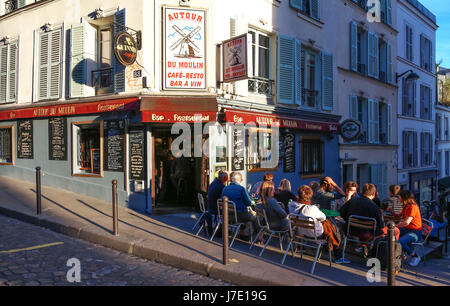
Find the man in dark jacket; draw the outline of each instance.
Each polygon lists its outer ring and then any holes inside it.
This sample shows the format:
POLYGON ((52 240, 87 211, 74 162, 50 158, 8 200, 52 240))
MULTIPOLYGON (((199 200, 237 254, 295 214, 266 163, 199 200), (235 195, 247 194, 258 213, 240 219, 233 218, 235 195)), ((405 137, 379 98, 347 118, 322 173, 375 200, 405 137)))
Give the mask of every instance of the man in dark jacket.
MULTIPOLYGON (((384 226, 384 222, 379 208, 373 201, 376 195, 376 187, 372 184, 367 184, 363 186, 362 193, 361 197, 354 198, 347 202, 340 210, 340 216, 344 219, 346 223, 344 227, 346 232, 348 221, 350 216, 355 215, 365 217, 372 218, 376 220, 376 227, 375 236, 382 234, 382 230, 384 226)), ((369 230, 362 229, 356 228, 350 228, 350 234, 358 237, 362 242, 367 241, 373 239, 373 232, 369 230)), ((364 251, 367 252, 366 248, 364 251)))
POLYGON ((207 204, 208 214, 206 215, 206 219, 208 226, 208 231, 212 234, 212 215, 218 215, 217 208, 217 199, 221 198, 222 192, 228 179, 228 172, 220 170, 218 176, 209 186, 207 190, 207 204))

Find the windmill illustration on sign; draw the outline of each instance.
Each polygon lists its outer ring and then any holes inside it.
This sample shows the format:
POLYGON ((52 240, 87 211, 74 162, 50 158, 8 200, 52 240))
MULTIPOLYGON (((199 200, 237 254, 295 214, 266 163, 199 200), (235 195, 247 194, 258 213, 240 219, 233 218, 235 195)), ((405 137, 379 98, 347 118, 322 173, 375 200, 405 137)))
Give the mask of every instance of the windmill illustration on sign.
POLYGON ((182 29, 175 25, 171 26, 175 31, 181 35, 180 39, 170 47, 171 52, 172 51, 179 47, 179 51, 176 57, 187 58, 201 58, 201 56, 197 56, 195 52, 200 53, 200 49, 192 40, 197 33, 201 30, 201 27, 198 27, 192 30, 187 34, 184 33, 182 29))
POLYGON ((240 54, 241 54, 241 47, 234 47, 229 50, 230 54, 229 57, 229 64, 232 66, 240 65, 242 62, 240 54))

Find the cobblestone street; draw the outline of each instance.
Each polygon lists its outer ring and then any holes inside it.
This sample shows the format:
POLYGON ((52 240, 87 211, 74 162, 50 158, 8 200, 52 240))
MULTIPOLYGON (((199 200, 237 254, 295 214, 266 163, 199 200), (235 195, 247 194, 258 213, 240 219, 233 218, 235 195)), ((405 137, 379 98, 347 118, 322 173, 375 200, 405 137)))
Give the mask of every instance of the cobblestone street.
POLYGON ((56 233, 49 230, 4 217, 0 215, 0 277, 0 286, 19 286, 58 285, 75 285, 67 281, 67 273, 73 266, 67 266, 68 259, 77 258, 81 265, 81 282, 76 284, 83 286, 101 285, 126 286, 130 285, 143 286, 225 286, 229 284, 200 275, 135 257, 113 250, 91 244, 56 233), (63 243, 58 245, 54 243, 63 243))

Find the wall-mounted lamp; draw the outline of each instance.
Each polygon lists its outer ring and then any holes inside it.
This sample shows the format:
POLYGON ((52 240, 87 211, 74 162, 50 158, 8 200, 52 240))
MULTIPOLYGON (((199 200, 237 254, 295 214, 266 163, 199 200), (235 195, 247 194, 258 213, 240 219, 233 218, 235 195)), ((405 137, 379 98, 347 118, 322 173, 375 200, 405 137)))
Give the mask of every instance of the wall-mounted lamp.
POLYGON ((398 83, 398 79, 405 75, 405 74, 410 73, 406 78, 406 81, 415 81, 419 79, 421 77, 418 75, 411 69, 401 74, 396 73, 396 83, 398 83))

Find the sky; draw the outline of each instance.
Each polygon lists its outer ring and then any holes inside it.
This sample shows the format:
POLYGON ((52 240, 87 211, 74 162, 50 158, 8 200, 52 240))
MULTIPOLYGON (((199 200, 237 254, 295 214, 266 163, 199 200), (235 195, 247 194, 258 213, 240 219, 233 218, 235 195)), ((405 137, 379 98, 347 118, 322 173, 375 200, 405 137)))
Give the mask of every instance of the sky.
POLYGON ((436 62, 438 63, 442 60, 441 66, 446 68, 450 68, 450 0, 420 0, 420 2, 432 12, 437 18, 437 23, 439 27, 436 34, 436 62))

